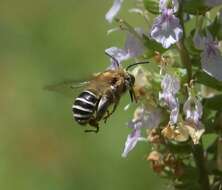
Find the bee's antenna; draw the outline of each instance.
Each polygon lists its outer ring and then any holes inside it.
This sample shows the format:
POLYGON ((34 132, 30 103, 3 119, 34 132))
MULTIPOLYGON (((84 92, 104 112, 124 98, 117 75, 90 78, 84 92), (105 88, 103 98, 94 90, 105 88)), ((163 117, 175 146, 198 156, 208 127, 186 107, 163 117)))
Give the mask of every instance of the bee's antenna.
POLYGON ((105 54, 111 58, 114 62, 114 63, 118 68, 119 66, 119 62, 115 57, 111 55, 107 52, 105 50, 105 54))
POLYGON ((131 64, 132 65, 127 66, 126 71, 130 70, 128 69, 135 66, 137 65, 150 63, 149 62, 149 61, 142 61, 144 62, 139 62, 131 64))

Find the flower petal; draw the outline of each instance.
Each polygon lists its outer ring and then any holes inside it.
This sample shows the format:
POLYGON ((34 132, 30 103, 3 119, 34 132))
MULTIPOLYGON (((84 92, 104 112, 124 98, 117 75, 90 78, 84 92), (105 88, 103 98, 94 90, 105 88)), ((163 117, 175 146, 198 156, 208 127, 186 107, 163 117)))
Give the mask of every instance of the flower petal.
POLYGON ((199 34, 200 33, 196 31, 193 38, 194 45, 196 48, 201 50, 204 49, 204 38, 199 34))
POLYGON ((199 142, 202 136, 205 131, 205 129, 203 128, 198 128, 198 129, 193 127, 189 125, 185 125, 185 126, 188 130, 190 136, 194 144, 199 144, 199 142))
POLYGON ((207 73, 218 80, 222 81, 222 58, 221 53, 218 46, 218 42, 213 40, 213 38, 209 31, 207 31, 207 35, 204 39, 204 49, 202 53, 201 54, 201 61, 202 69, 207 73))
POLYGON ((201 119, 203 112, 203 108, 201 102, 196 97, 192 97, 190 96, 184 104, 183 109, 184 113, 186 116, 186 120, 193 122, 198 128, 200 124, 200 122, 199 120, 201 119))
POLYGON ((106 13, 105 17, 107 21, 111 23, 116 15, 117 15, 121 8, 123 0, 114 0, 113 4, 109 11, 106 13))
POLYGON ((170 111, 170 123, 173 124, 177 123, 179 112, 179 102, 175 95, 179 91, 180 87, 180 83, 178 79, 172 76, 173 75, 166 74, 163 79, 161 83, 162 91, 163 92, 159 93, 159 99, 163 101, 168 107, 170 111))
MULTIPOLYGON (((143 54, 145 50, 145 47, 141 41, 134 35, 128 32, 127 35, 125 44, 125 48, 124 49, 129 52, 129 53, 131 57, 135 57, 139 56, 143 54)), ((137 28, 135 29, 138 34, 138 35, 142 37, 143 33, 143 30, 141 28, 137 28)))
POLYGON ((211 76, 215 78, 220 81, 222 81, 222 58, 221 53, 219 49, 211 46, 207 46, 201 54, 201 61, 202 69, 211 76))
POLYGON ((179 112, 179 102, 177 98, 175 98, 176 104, 171 110, 170 115, 170 123, 172 124, 176 124, 178 120, 179 112))
POLYGON ((180 83, 178 79, 175 77, 169 74, 165 74, 163 79, 161 83, 161 86, 164 92, 165 91, 166 93, 170 93, 175 94, 179 91, 180 87, 180 83))
POLYGON ((111 61, 111 65, 106 69, 109 69, 114 70, 118 68, 120 63, 125 60, 126 60, 130 58, 130 54, 126 51, 123 49, 115 47, 111 47, 105 50, 105 52, 109 55, 113 57, 113 58, 110 59, 111 61), (114 58, 115 58, 115 60, 113 59, 114 58))
POLYGON ((139 139, 141 136, 141 130, 139 129, 134 129, 131 134, 129 134, 125 143, 124 152, 123 150, 122 157, 126 157, 129 152, 134 148, 139 140, 139 139))

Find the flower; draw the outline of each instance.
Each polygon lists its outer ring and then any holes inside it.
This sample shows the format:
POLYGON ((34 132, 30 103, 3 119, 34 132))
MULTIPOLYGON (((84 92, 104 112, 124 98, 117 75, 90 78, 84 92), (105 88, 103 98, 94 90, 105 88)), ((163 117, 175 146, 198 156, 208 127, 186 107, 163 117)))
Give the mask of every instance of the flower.
POLYGON ((176 126, 170 125, 168 124, 161 132, 164 137, 170 140, 173 140, 179 142, 184 142, 188 140, 189 139, 189 135, 188 130, 187 128, 180 124, 175 127, 176 126))
POLYGON ((129 121, 128 127, 134 130, 127 136, 127 141, 126 139, 124 150, 122 154, 122 157, 126 157, 131 150, 135 147, 138 141, 147 141, 147 139, 142 137, 141 134, 141 129, 144 128, 153 128, 158 126, 160 122, 161 115, 161 111, 158 108, 152 109, 149 110, 143 107, 139 107, 135 110, 134 117, 130 123, 129 121))
POLYGON ((205 129, 201 127, 197 128, 194 124, 194 123, 189 122, 185 122, 184 125, 188 131, 189 135, 191 138, 194 144, 199 144, 199 142, 202 136, 205 131, 205 129))
POLYGON ((202 69, 207 73, 218 80, 222 81, 222 58, 221 53, 218 47, 218 43, 214 41, 210 41, 206 40, 206 44, 204 50, 201 54, 201 59, 202 69))
POLYGON ((195 35, 193 40, 196 48, 204 51, 201 54, 201 64, 203 71, 204 71, 211 76, 217 79, 218 80, 222 81, 222 58, 221 53, 218 46, 218 42, 213 40, 213 38, 211 34, 207 31, 207 35, 204 37, 202 37, 198 34, 195 35))
POLYGON ((134 148, 139 140, 140 140, 141 136, 141 132, 140 128, 142 127, 141 124, 142 123, 134 123, 135 128, 133 130, 127 137, 127 139, 125 143, 125 147, 123 153, 122 152, 122 157, 126 157, 129 152, 134 148))
POLYGON ((171 5, 169 2, 169 0, 160 0, 159 4, 161 15, 159 16, 155 19, 150 33, 151 37, 159 43, 161 43, 164 48, 168 48, 173 44, 174 44, 179 41, 182 36, 183 30, 179 22, 179 20, 176 16, 172 15, 178 10, 179 5, 177 0, 173 0, 171 5))
POLYGON ((112 6, 106 14, 105 17, 107 21, 111 23, 112 22, 114 17, 117 15, 121 8, 123 1, 124 0, 114 0, 113 4, 112 6))
POLYGON ((178 92, 180 88, 180 84, 178 79, 173 76, 169 74, 166 74, 163 79, 161 83, 161 88, 162 86, 163 91, 165 91, 174 95, 178 92))
POLYGON ((201 103, 200 100, 195 97, 191 96, 190 95, 184 104, 183 109, 184 115, 185 113, 186 119, 187 121, 191 121, 192 122, 198 127, 200 126, 200 120, 202 116, 203 112, 203 108, 201 103))
MULTIPOLYGON (((111 66, 107 68, 109 69, 116 69, 122 61, 124 61, 134 57, 136 57, 143 54, 145 49, 145 48, 141 41, 131 33, 127 33, 127 35, 124 49, 116 47, 111 47, 105 50, 106 54, 108 54, 111 58, 111 66)), ((143 34, 142 29, 138 28, 134 30, 139 34, 137 35, 142 36, 143 34)))
MULTIPOLYGON (((145 50, 145 47, 143 43, 140 39, 131 33, 129 32, 127 32, 126 40, 125 43, 125 47, 124 49, 128 51, 131 57, 135 57, 139 56, 143 54, 145 50)), ((144 33, 142 29, 140 28, 135 28, 136 33, 137 31, 138 36, 142 37, 142 36, 144 33)))
POLYGON ((203 112, 203 108, 201 103, 200 100, 195 97, 190 95, 184 104, 183 109, 184 113, 186 117, 186 121, 184 122, 184 126, 187 128, 189 135, 193 141, 194 144, 198 144, 202 134, 206 131, 202 128, 200 120, 202 116, 203 112))
POLYGON ((159 99, 163 101, 168 107, 171 113, 170 114, 170 123, 173 124, 177 123, 177 121, 179 113, 179 103, 178 98, 175 97, 176 93, 178 92, 180 88, 180 84, 178 79, 172 76, 173 75, 166 74, 163 79, 161 83, 162 91, 162 93, 159 93, 159 99))
POLYGON ((162 14, 156 18, 153 25, 151 29, 151 37, 159 43, 161 43, 164 48, 168 48, 173 44, 174 44, 179 41, 179 40, 182 36, 183 31, 178 18, 173 15, 173 13, 172 9, 165 9, 162 14))
POLYGON ((205 5, 206 5, 210 7, 218 6, 218 5, 222 4, 222 0, 205 0, 205 5))

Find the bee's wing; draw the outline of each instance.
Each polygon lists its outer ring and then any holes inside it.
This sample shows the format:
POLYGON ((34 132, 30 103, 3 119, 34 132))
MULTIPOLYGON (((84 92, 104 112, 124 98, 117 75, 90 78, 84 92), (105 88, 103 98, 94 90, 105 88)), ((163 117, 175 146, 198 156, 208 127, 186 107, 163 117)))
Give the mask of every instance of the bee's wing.
POLYGON ((79 92, 85 87, 89 84, 89 81, 79 82, 81 81, 73 80, 64 80, 64 81, 50 85, 45 85, 43 89, 45 90, 57 92, 62 94, 68 97, 72 97, 77 93, 79 92))

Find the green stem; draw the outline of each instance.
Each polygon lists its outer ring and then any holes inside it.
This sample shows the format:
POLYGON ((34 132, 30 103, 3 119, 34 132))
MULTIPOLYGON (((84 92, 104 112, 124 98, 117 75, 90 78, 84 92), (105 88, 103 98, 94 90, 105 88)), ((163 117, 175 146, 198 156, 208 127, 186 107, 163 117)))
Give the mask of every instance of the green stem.
POLYGON ((193 150, 193 154, 197 169, 198 169, 199 176, 199 180, 198 181, 201 186, 201 190, 210 190, 210 187, 209 180, 205 164, 203 148, 201 144, 196 144, 198 145, 193 145, 192 150, 193 150))
POLYGON ((117 22, 121 25, 125 26, 126 28, 125 29, 132 34, 139 40, 140 40, 143 45, 144 41, 143 37, 142 37, 137 33, 133 27, 124 20, 123 19, 115 18, 116 22, 117 22))
POLYGON ((183 35, 181 39, 177 45, 178 50, 180 54, 182 64, 186 67, 188 77, 187 79, 188 85, 189 85, 192 79, 192 65, 190 59, 189 54, 184 42, 186 37, 184 23, 183 16, 184 18, 183 11, 183 2, 181 2, 180 5, 179 15, 178 15, 180 20, 180 24, 181 24, 183 31, 183 35))

